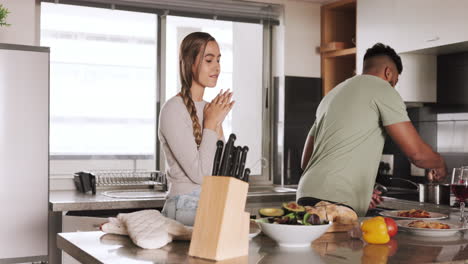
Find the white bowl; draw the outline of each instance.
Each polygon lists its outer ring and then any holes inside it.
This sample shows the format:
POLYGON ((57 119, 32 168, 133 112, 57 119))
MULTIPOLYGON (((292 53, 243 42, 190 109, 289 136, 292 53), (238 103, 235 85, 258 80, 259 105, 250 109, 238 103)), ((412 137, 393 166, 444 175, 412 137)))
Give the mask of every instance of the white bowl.
POLYGON ((259 221, 261 228, 262 232, 278 243, 282 247, 308 247, 312 244, 310 243, 315 240, 325 233, 332 223, 320 225, 297 225, 275 224, 266 223, 259 221))

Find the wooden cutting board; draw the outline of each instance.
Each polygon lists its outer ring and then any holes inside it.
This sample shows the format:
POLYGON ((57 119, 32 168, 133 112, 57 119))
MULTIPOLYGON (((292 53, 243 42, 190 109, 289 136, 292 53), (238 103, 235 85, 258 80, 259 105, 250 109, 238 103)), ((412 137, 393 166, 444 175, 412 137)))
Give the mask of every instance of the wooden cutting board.
POLYGON ((326 231, 327 233, 336 232, 346 232, 352 229, 356 225, 358 225, 357 221, 356 223, 352 224, 341 224, 335 223, 326 231))

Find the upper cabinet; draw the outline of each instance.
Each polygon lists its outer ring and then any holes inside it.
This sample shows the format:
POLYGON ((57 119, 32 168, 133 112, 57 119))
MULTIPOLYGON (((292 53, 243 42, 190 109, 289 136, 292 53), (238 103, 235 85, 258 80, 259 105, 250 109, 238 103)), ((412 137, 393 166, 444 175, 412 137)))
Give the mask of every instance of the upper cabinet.
POLYGON ((370 43, 381 42, 391 46, 400 53, 435 47, 459 42, 468 41, 468 30, 465 29, 468 22, 468 15, 465 14, 468 9, 468 1, 452 0, 393 0, 389 1, 379 0, 359 0, 357 4, 357 25, 358 43, 368 47, 370 43))
MULTIPOLYGON (((468 1, 452 0, 395 0, 394 3, 394 26, 396 29, 396 37, 395 47, 400 52, 405 52, 450 44, 468 40, 468 30, 465 29, 468 22, 468 17, 466 13, 468 9, 468 1)), ((379 4, 385 1, 378 0, 379 4)))
POLYGON ((366 50, 376 43, 380 42, 388 45, 395 49, 401 56, 403 64, 403 69, 397 89, 405 102, 437 102, 437 58, 435 54, 421 52, 421 50, 459 42, 468 41, 468 30, 463 28, 468 22, 468 17, 465 13, 468 8, 468 1, 450 0, 394 0, 390 1, 378 0, 358 0, 357 5, 357 67, 358 73, 362 73, 362 60, 366 50))
POLYGON ((356 47, 355 43, 356 37, 356 0, 342 0, 321 6, 321 45, 320 49, 321 55, 321 70, 323 93, 325 95, 338 84, 356 74, 356 47))
POLYGON ((357 5, 357 46, 357 73, 362 73, 362 60, 367 49, 371 47, 376 43, 379 42, 395 47, 398 39, 396 35, 397 28, 395 25, 396 1, 368 0, 358 0, 357 5))
POLYGON ((399 82, 395 87, 405 102, 437 102, 437 58, 435 55, 415 54, 400 54, 403 66, 403 71, 399 78, 399 82))

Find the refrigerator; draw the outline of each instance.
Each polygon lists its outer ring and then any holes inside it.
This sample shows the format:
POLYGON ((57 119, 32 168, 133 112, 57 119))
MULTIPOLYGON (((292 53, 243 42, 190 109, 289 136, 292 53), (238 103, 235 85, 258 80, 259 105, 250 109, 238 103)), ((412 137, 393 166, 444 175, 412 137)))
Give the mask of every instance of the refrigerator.
POLYGON ((44 47, 4 44, 0 44, 0 191, 0 263, 19 263, 37 261, 47 261, 48 231, 49 169, 49 48, 44 47))

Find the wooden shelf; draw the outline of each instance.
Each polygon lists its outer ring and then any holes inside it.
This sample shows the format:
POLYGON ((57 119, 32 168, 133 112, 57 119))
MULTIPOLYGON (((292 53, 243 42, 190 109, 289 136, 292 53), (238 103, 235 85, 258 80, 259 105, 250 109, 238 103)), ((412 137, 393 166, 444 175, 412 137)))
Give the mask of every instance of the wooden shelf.
POLYGON ((343 49, 330 52, 322 53, 322 56, 325 58, 341 57, 348 56, 352 56, 356 54, 356 47, 352 47, 354 48, 343 49))
POLYGON ((327 52, 321 52, 321 71, 323 94, 324 96, 337 85, 343 81, 355 75, 356 63, 356 47, 352 47, 356 36, 356 4, 357 0, 339 0, 321 7, 321 43, 320 47, 324 47, 333 46, 332 43, 345 43, 345 47, 327 52))

